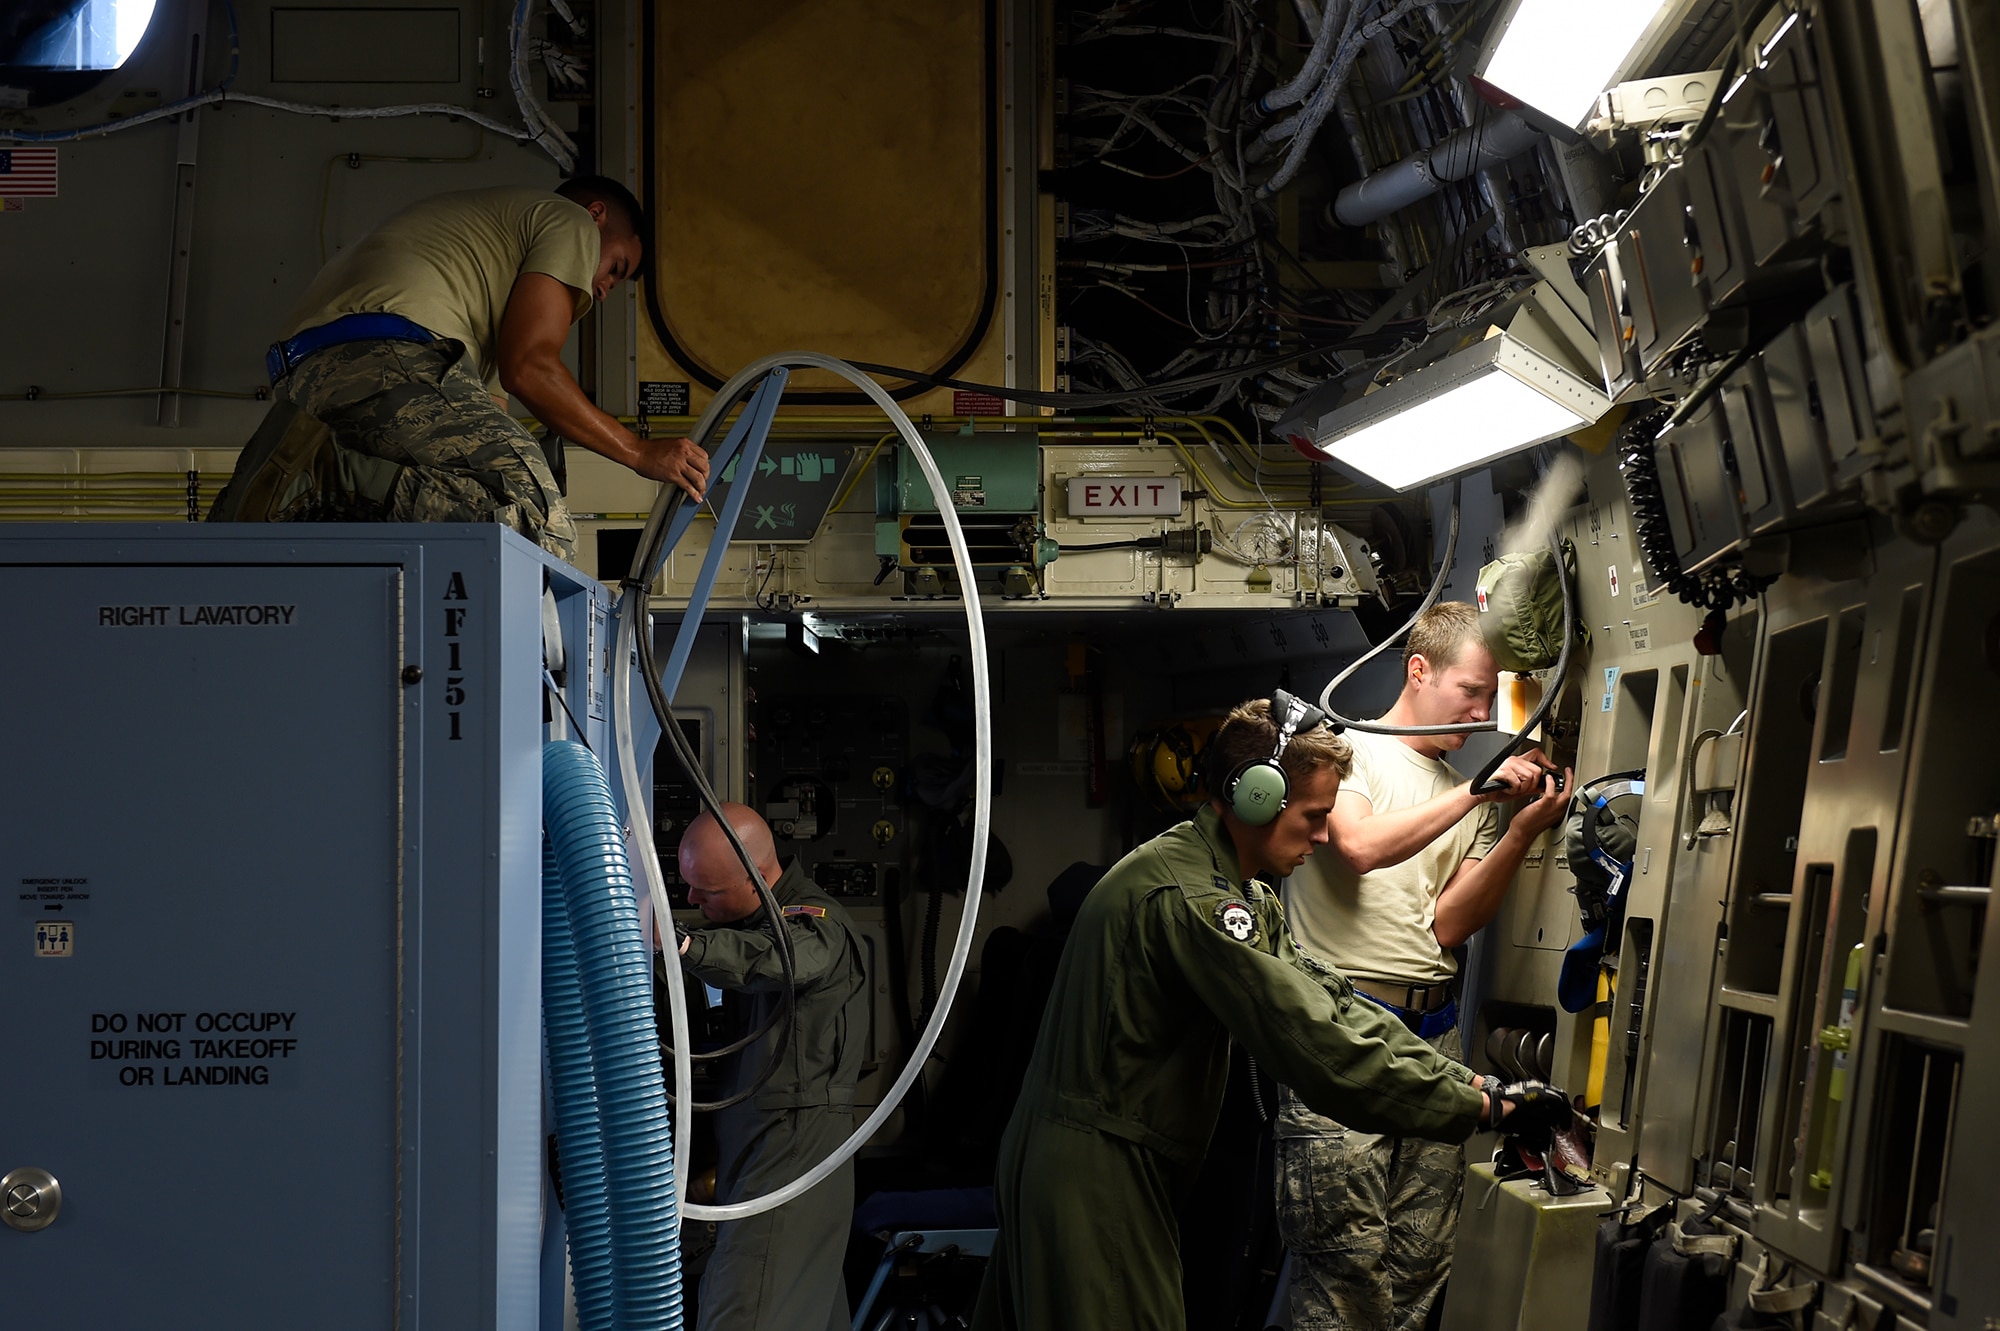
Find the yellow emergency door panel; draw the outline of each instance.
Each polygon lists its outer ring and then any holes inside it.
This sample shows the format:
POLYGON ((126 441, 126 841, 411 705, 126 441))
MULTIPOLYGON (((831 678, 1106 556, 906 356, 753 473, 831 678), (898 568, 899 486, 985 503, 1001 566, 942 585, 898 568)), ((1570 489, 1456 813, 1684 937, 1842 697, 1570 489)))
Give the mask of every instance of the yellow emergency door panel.
MULTIPOLYGON (((697 411, 713 388, 756 356, 798 348, 995 383, 1004 373, 1004 344, 998 316, 997 0, 731 0, 716 5, 654 3, 647 16, 646 190, 657 238, 646 291, 652 339, 642 339, 640 378, 691 381, 697 411)), ((848 386, 826 374, 797 374, 787 399, 848 386)))

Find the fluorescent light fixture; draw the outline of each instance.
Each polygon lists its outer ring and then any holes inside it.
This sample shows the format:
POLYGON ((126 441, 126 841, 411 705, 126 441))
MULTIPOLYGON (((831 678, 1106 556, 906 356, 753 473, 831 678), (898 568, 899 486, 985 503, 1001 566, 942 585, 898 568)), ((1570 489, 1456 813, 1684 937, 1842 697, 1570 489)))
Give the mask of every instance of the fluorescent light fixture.
POLYGON ((1506 332, 1496 332, 1481 341, 1416 370, 1388 386, 1303 424, 1318 450, 1341 465, 1397 490, 1406 490, 1481 466, 1498 458, 1595 423, 1612 405, 1600 387, 1506 332))
POLYGON ((1496 22, 1478 80, 1500 94, 1568 127, 1580 127, 1595 109, 1599 95, 1617 79, 1652 22, 1666 9, 1670 0, 1519 0, 1513 11, 1496 22))

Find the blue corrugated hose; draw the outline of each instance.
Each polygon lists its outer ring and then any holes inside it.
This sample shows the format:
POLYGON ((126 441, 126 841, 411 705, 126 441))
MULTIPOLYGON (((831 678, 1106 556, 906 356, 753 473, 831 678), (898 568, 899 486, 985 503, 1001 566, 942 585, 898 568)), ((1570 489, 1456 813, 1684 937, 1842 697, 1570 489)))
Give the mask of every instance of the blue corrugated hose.
MULTIPOLYGON (((573 949, 587 1039, 587 1062, 574 1057, 574 1018, 561 1016, 552 990, 545 993, 562 1162, 580 1318, 586 1317, 585 1270, 595 1280, 606 1264, 600 1251, 587 1251, 566 1129, 577 1132, 588 1172, 589 1130, 569 1128, 573 1118, 596 1121, 608 1224, 609 1309, 597 1288, 591 1295, 606 1331, 679 1331, 683 1322, 677 1210, 669 1114, 652 1009, 649 951, 641 935, 636 898, 620 824, 603 770, 590 750, 570 740, 543 746, 544 824, 566 908, 562 915, 573 949), (567 1021, 571 1047, 557 1067, 558 1021, 567 1021)), ((545 976, 551 975, 553 938, 544 937, 545 976)))
POLYGON ((542 981, 543 1007, 570 1259, 579 1322, 584 1331, 606 1331, 611 1325, 611 1265, 610 1224, 605 1193, 603 1150, 581 981, 569 925, 562 873, 552 842, 545 836, 543 846, 543 926, 542 981))

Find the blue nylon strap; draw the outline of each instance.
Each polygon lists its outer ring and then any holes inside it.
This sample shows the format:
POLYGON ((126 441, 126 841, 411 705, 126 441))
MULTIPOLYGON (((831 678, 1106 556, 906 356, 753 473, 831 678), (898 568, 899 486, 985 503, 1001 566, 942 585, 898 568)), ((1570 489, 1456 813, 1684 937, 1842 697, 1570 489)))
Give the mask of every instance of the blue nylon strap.
POLYGON ((1458 1011, 1455 999, 1433 1013, 1418 1014, 1384 1001, 1356 988, 1356 994, 1397 1017, 1414 1033, 1425 1040, 1434 1039, 1458 1025, 1458 1011))
MULTIPOLYGON (((755 391, 711 459, 711 486, 735 459, 737 477, 724 500, 713 535, 661 677, 664 696, 671 700, 675 695, 729 543, 742 512, 789 372, 782 368, 774 370, 755 391)), ((670 553, 693 520, 697 506, 683 502, 667 530, 663 549, 670 553)))
POLYGON ((274 385, 307 357, 329 346, 364 340, 393 340, 426 343, 436 340, 435 334, 401 315, 383 312, 366 312, 346 315, 321 325, 306 329, 269 347, 266 359, 268 376, 274 385))
POLYGON ((1443 1008, 1422 1018, 1415 1028, 1415 1033, 1427 1040, 1436 1038, 1457 1026, 1459 1013, 1454 999, 1443 1008))
MULTIPOLYGON (((771 378, 767 378, 752 394, 710 459, 712 483, 726 472, 756 423, 753 418, 758 411, 771 384, 771 378)), ((698 505, 684 502, 669 521, 662 545, 663 559, 675 548, 696 517, 698 505)), ((779 381, 776 390, 770 392, 770 409, 757 436, 757 446, 760 451, 770 422, 789 372, 780 368, 772 375, 779 381)), ((647 571, 649 577, 659 573, 658 568, 647 571)))

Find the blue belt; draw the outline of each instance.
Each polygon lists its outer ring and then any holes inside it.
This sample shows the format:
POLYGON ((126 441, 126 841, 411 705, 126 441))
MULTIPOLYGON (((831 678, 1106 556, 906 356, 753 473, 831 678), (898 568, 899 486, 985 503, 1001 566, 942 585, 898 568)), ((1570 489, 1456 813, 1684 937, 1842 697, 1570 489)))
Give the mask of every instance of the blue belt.
POLYGON ((1458 1015, 1455 999, 1431 1013, 1416 1013, 1381 1000, 1356 987, 1354 993, 1399 1018, 1415 1035, 1427 1040, 1433 1039, 1456 1027, 1458 1015))
POLYGON ((364 340, 393 340, 423 343, 435 341, 436 335, 405 317, 390 313, 375 312, 344 315, 328 323, 303 330, 292 337, 274 344, 268 349, 266 361, 270 382, 275 385, 309 356, 329 346, 364 340))

